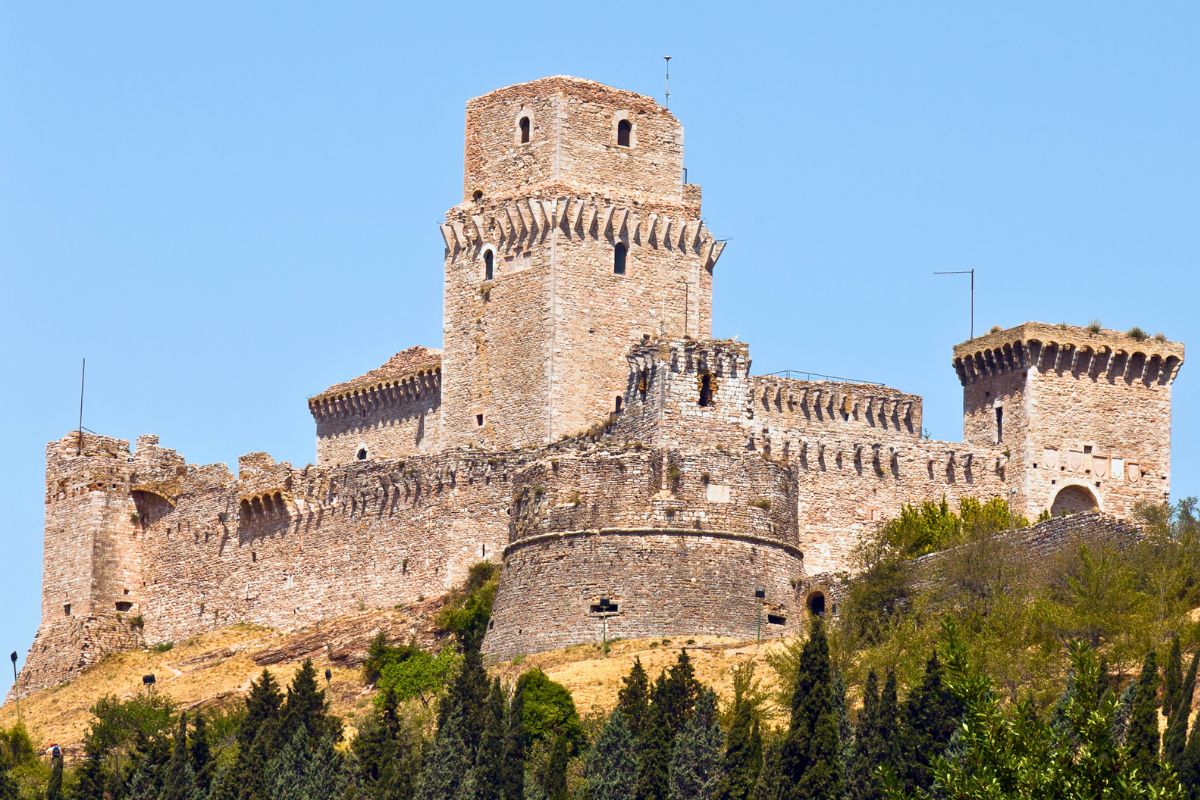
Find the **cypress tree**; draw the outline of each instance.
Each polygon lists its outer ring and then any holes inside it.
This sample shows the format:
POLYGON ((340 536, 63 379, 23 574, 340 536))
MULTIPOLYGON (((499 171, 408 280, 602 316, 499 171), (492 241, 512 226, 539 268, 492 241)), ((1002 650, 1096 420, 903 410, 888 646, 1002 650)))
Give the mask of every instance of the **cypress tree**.
MULTIPOLYGON (((85 752, 85 758, 78 768, 76 785, 70 795, 73 800, 104 800, 104 780, 102 759, 97 751, 88 743, 85 752)), ((15 783, 13 783, 13 791, 11 795, 0 789, 0 800, 16 800, 17 796, 15 783)), ((3 775, 8 776, 8 772, 6 768, 3 775)))
POLYGON ((311 746, 328 739, 336 743, 341 738, 342 728, 340 720, 329 712, 324 691, 319 688, 317 672, 310 658, 306 659, 288 687, 281 713, 283 728, 291 736, 297 727, 305 726, 311 746))
POLYGON ((502 772, 506 734, 505 717, 505 698, 498 678, 494 680, 488 700, 485 727, 482 734, 472 776, 473 782, 472 796, 474 800, 500 800, 500 780, 502 772))
POLYGON ((635 750, 635 740, 622 708, 618 703, 587 755, 585 763, 585 783, 589 800, 627 800, 635 794, 637 771, 637 760, 635 750))
POLYGON ((763 748, 758 719, 746 695, 746 686, 735 679, 733 713, 723 764, 723 782, 720 797, 724 800, 750 800, 763 763, 763 748))
POLYGON ((1180 639, 1178 635, 1172 638, 1169 652, 1164 667, 1164 688, 1162 702, 1162 712, 1170 718, 1179 702, 1183 675, 1182 655, 1180 639))
POLYGON ((1159 714, 1157 694, 1158 684, 1156 654, 1151 650, 1146 654, 1134 694, 1133 703, 1125 736, 1125 741, 1131 766, 1137 768, 1139 775, 1146 780, 1154 780, 1158 770, 1160 737, 1158 723, 1159 714))
POLYGON ((667 720, 670 726, 672 738, 679 733, 691 715, 703 687, 695 677, 694 668, 685 649, 680 651, 675 664, 668 669, 663 698, 667 720))
POLYGON ((640 662, 640 658, 636 658, 628 675, 623 678, 623 685, 618 694, 617 707, 621 709, 625 723, 635 740, 643 735, 649 710, 649 682, 647 674, 640 662))
POLYGON ((900 777, 906 790, 929 790, 933 783, 933 761, 944 753, 964 713, 963 702, 946 686, 942 665, 935 650, 927 661, 922 682, 908 695, 900 733, 900 777))
POLYGON ((500 800, 524 800, 525 755, 524 723, 524 694, 519 683, 508 706, 504 750, 499 781, 500 787, 500 800))
POLYGON ((382 701, 361 728, 351 744, 351 751, 354 756, 360 784, 368 789, 371 797, 382 795, 381 783, 385 781, 390 765, 396 760, 395 743, 398 727, 398 706, 394 690, 389 687, 381 696, 382 701))
POLYGON ((440 706, 438 726, 420 780, 420 796, 431 798, 452 798, 456 797, 473 768, 480 741, 482 722, 490 685, 483 667, 482 658, 477 646, 470 646, 465 650, 462 668, 452 683, 440 706))
POLYGON ((61 752, 53 757, 50 775, 46 791, 46 800, 63 800, 63 792, 62 788, 63 774, 63 761, 61 752))
POLYGON ((1169 718, 1166 733, 1163 739, 1163 760, 1178 773, 1182 772, 1184 765, 1184 756, 1187 740, 1188 719, 1190 715, 1197 674, 1197 668, 1200 663, 1200 650, 1194 655, 1186 676, 1181 684, 1178 702, 1169 718))
POLYGON ((673 744, 673 726, 668 717, 668 689, 666 677, 660 673, 651 692, 651 702, 644 731, 638 742, 638 772, 636 788, 636 800, 667 800, 669 773, 673 744))
POLYGON ((822 621, 814 617, 809 637, 802 650, 791 708, 791 719, 781 753, 781 768, 784 780, 780 793, 780 800, 823 800, 840 797, 844 786, 839 729, 839 710, 837 706, 827 640, 822 621))
POLYGON ((188 749, 187 724, 187 713, 180 713, 179 723, 170 758, 165 774, 162 800, 190 800, 195 790, 188 749))
POLYGON ((224 791, 235 800, 269 800, 264 790, 267 765, 272 756, 279 748, 280 715, 283 702, 283 695, 270 672, 264 669, 258 681, 252 683, 250 691, 245 701, 246 713, 237 731, 238 752, 229 779, 224 785, 224 791))
POLYGON ((140 731, 138 732, 132 761, 133 765, 128 784, 128 796, 134 800, 159 800, 164 787, 167 769, 171 756, 170 741, 160 736, 151 737, 140 731))
POLYGON ((203 795, 207 795, 210 787, 212 764, 205 717, 202 712, 197 711, 193 720, 193 731, 189 740, 189 759, 197 790, 203 795))
POLYGON ((1194 725, 1187 743, 1177 773, 1177 777, 1180 783, 1184 788, 1185 794, 1195 800, 1200 797, 1200 734, 1200 724, 1194 725))
POLYGON ((778 800, 781 796, 781 789, 784 779, 782 771, 781 754, 783 740, 775 736, 769 746, 764 747, 763 756, 763 763, 752 794, 752 800, 778 800))
POLYGON ((870 670, 864 685, 862 709, 859 713, 854 730, 854 744, 851 759, 847 766, 847 793, 850 800, 873 800, 879 796, 874 787, 873 775, 875 753, 878 749, 878 709, 880 700, 877 675, 874 670, 870 670))
POLYGON ((550 752, 550 757, 540 781, 545 800, 568 800, 567 772, 569 757, 569 744, 567 735, 561 731, 555 735, 550 752))
POLYGON ((716 694, 706 688, 700 692, 693 712, 676 739, 673 750, 669 779, 669 800, 716 800, 720 794, 723 738, 717 719, 716 694))

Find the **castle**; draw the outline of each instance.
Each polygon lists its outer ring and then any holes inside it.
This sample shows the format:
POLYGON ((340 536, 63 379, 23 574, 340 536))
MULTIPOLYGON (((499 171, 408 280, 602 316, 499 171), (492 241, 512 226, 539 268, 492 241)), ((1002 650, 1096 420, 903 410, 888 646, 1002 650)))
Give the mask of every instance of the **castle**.
POLYGON ((42 620, 16 691, 22 694, 65 680, 109 651, 176 640, 241 621, 290 630, 361 607, 387 607, 445 593, 480 559, 503 564, 486 651, 498 659, 600 638, 682 634, 777 635, 799 629, 807 612, 825 609, 819 574, 843 569, 859 535, 906 504, 928 499, 1001 496, 1027 517, 1097 509, 1126 518, 1140 501, 1163 502, 1169 495, 1171 384, 1185 356, 1182 344, 1112 331, 1029 323, 956 345, 952 361, 963 387, 964 441, 943 443, 922 437, 922 398, 881 385, 752 374, 747 344, 711 338, 712 277, 724 246, 702 221, 700 187, 684 182, 682 126, 651 98, 570 77, 550 77, 494 91, 467 103, 463 199, 444 220, 444 351, 411 347, 368 374, 331 387, 308 400, 317 433, 316 463, 299 469, 256 452, 239 459, 237 476, 221 464, 193 466, 149 435, 129 443, 80 431, 48 444, 42 620))

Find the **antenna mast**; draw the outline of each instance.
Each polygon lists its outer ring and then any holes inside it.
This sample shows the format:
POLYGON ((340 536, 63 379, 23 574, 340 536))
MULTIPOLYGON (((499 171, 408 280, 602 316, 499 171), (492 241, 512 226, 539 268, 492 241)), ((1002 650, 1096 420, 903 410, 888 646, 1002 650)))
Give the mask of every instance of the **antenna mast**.
POLYGON ((663 57, 666 63, 665 86, 665 99, 664 108, 669 109, 669 100, 670 96, 669 85, 670 76, 669 69, 669 63, 672 57, 668 55, 663 57))
POLYGON ((973 268, 967 270, 934 272, 933 275, 970 275, 970 334, 969 339, 974 339, 974 305, 975 283, 975 269, 973 268))
POLYGON ((81 368, 80 408, 79 411, 78 436, 77 443, 77 455, 81 455, 82 451, 83 437, 83 424, 84 394, 86 371, 86 358, 83 358, 81 368))

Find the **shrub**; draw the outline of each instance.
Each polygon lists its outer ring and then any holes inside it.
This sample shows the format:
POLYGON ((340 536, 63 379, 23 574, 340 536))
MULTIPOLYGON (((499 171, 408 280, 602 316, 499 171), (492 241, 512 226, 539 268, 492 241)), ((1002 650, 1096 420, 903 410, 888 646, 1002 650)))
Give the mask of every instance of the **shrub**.
POLYGON ((749 506, 769 512, 772 506, 770 500, 766 498, 755 498, 749 502, 749 506))
POLYGON ((1144 330, 1137 326, 1135 326, 1128 330, 1128 335, 1132 338, 1138 341, 1143 341, 1149 338, 1149 334, 1144 330))
POLYGON ((151 650, 156 653, 165 653, 171 650, 174 645, 174 641, 166 641, 154 645, 151 650))
POLYGON ((491 562, 479 562, 471 568, 464 586, 450 593, 445 605, 438 613, 436 623, 440 629, 457 636, 462 644, 481 642, 489 621, 499 577, 499 566, 491 562))
POLYGON ((1094 334, 1099 334, 1102 330, 1102 325, 1099 320, 1093 319, 1095 320, 1091 320, 1087 326, 1088 331, 1094 334))
POLYGON ((584 741, 583 729, 572 696, 567 688, 552 680, 541 670, 535 668, 522 674, 518 680, 517 691, 522 693, 523 703, 523 713, 522 722, 527 746, 542 740, 562 736, 566 738, 572 752, 576 752, 584 741))
POLYGON ((459 669, 462 659, 451 647, 445 647, 435 655, 412 645, 393 648, 388 661, 383 665, 377 687, 376 703, 382 706, 389 690, 393 691, 398 700, 418 699, 426 706, 445 689, 459 669))

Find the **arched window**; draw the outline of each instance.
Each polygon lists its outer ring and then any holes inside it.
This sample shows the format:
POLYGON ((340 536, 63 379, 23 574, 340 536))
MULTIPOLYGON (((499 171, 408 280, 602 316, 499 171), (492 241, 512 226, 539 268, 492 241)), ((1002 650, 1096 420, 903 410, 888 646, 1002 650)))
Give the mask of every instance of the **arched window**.
POLYGON ((614 247, 614 255, 613 270, 614 274, 621 275, 626 274, 627 251, 626 243, 621 242, 617 242, 614 247))
POLYGON ((628 119, 623 119, 618 122, 617 131, 617 146, 630 147, 631 143, 632 124, 628 119))
POLYGON ((486 250, 484 253, 485 280, 492 280, 494 276, 494 253, 490 250, 486 250))
POLYGON ((1099 505, 1095 496, 1088 488, 1076 485, 1069 485, 1062 488, 1055 497, 1050 510, 1053 517, 1096 511, 1099 505))
POLYGON ((472 194, 473 201, 477 202, 481 202, 483 197, 483 191, 477 188, 472 194))
POLYGON ((519 119, 519 139, 520 143, 527 143, 530 141, 531 123, 529 117, 524 116, 519 119))
POLYGON ((360 447, 357 451, 356 456, 357 460, 362 461, 367 459, 368 455, 368 450, 364 447, 360 447))
POLYGON ((699 406, 706 407, 713 405, 713 383, 711 374, 707 373, 702 375, 699 396, 699 406))
POLYGON ((810 613, 816 616, 824 616, 826 609, 826 599, 824 593, 819 591, 814 591, 808 596, 806 604, 810 613))

